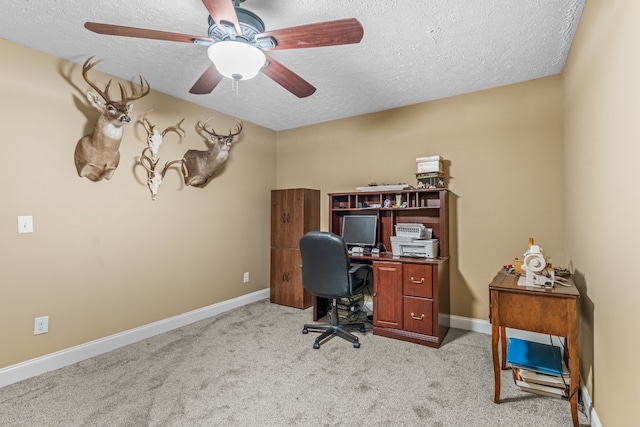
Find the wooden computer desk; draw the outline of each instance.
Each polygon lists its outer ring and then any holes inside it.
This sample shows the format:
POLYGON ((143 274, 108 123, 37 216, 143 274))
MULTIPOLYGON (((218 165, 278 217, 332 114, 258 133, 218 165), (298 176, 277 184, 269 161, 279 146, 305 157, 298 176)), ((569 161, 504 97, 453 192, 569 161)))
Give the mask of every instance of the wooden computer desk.
MULTIPOLYGON (((352 263, 369 263, 373 268, 373 334, 437 348, 441 345, 445 336, 449 329, 450 319, 449 275, 449 257, 431 258, 396 257, 388 253, 350 256, 352 263)), ((317 320, 327 314, 328 300, 313 296, 314 320, 317 320)))
POLYGON ((518 274, 509 274, 504 268, 497 274, 489 285, 490 299, 490 321, 492 325, 492 348, 495 385, 494 403, 500 403, 500 367, 506 370, 506 342, 505 327, 565 337, 565 359, 570 371, 570 400, 573 425, 578 427, 578 406, 579 369, 577 323, 577 301, 579 293, 572 280, 568 280, 569 287, 556 284, 554 288, 548 289, 531 288, 517 285, 518 274), (500 366, 498 351, 498 343, 500 339, 502 346, 501 351, 502 363, 500 366))

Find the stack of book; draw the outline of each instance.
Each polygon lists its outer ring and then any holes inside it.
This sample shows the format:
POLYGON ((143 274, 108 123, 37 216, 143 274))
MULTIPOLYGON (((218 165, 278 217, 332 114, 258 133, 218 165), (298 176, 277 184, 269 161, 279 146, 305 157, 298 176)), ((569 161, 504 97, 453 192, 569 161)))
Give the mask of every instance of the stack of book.
POLYGON ((542 395, 560 398, 569 398, 570 375, 561 355, 560 348, 556 346, 522 340, 510 337, 507 350, 507 361, 512 368, 514 383, 522 390, 542 395))
POLYGON ((362 293, 355 295, 351 297, 347 297, 337 300, 337 310, 339 319, 350 319, 359 316, 362 309, 364 301, 364 297, 362 293))

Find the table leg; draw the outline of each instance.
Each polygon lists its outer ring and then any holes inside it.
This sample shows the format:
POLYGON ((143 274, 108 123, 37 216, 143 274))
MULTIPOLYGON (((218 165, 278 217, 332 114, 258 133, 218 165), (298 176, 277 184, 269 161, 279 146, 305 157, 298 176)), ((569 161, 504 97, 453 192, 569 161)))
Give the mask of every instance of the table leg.
POLYGON ((579 427, 578 418, 578 399, 579 377, 578 341, 577 334, 577 328, 575 323, 571 322, 570 323, 566 340, 566 350, 569 354, 570 385, 570 389, 569 393, 571 410, 573 425, 575 427, 579 427))
POLYGON ((498 342, 500 338, 500 327, 494 322, 492 325, 492 352, 493 360, 495 392, 494 397, 494 403, 500 403, 500 365, 498 353, 498 342))
POLYGON ((507 341, 506 334, 506 328, 501 326, 500 329, 501 351, 502 349, 501 356, 501 369, 503 370, 507 370, 506 363, 507 341))

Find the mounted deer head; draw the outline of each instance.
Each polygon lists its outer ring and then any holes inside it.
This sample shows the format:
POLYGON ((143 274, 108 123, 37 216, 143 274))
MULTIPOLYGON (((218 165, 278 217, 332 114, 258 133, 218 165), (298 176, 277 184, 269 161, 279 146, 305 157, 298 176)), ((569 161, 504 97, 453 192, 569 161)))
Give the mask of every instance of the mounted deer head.
POLYGON ((148 146, 142 152, 140 160, 140 164, 147 170, 147 183, 152 195, 152 200, 155 200, 160 185, 169 167, 177 163, 182 164, 183 159, 166 162, 161 172, 157 170, 157 165, 159 161, 158 154, 159 149, 162 144, 164 136, 171 130, 181 136, 186 132, 180 126, 184 120, 184 118, 175 125, 167 127, 164 131, 160 132, 155 129, 155 125, 152 125, 148 120, 145 113, 142 119, 143 126, 147 132, 147 142, 148 146), (144 153, 148 151, 152 157, 144 153))
POLYGON ((98 110, 100 114, 92 133, 84 136, 78 142, 75 149, 75 164, 79 177, 86 177, 92 181, 99 181, 103 179, 110 179, 118 166, 120 157, 119 148, 122 139, 123 131, 122 126, 130 121, 130 115, 133 106, 130 102, 145 96, 150 92, 150 87, 148 82, 140 75, 140 91, 133 90, 132 96, 128 96, 124 87, 120 84, 121 101, 115 101, 110 98, 108 92, 111 81, 110 79, 103 91, 87 77, 87 72, 101 61, 91 62, 92 56, 85 61, 82 71, 83 79, 98 93, 87 91, 87 98, 92 106, 98 110))
POLYGON ((239 135, 243 128, 243 123, 239 121, 236 128, 235 132, 231 130, 228 135, 219 135, 212 129, 207 129, 206 125, 210 119, 205 122, 198 121, 196 128, 199 133, 208 140, 211 146, 208 150, 204 151, 196 150, 188 150, 183 157, 183 172, 186 185, 198 187, 204 187, 211 179, 216 171, 222 166, 229 156, 229 151, 235 136, 239 135))

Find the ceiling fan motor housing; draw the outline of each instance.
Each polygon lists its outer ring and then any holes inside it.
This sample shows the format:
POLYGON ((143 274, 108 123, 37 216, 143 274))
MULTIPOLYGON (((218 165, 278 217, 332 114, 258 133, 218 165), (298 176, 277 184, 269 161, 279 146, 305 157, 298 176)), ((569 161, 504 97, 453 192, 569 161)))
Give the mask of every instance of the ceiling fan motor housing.
POLYGON ((209 26, 208 33, 209 37, 217 42, 229 40, 234 40, 248 43, 258 48, 275 48, 277 44, 276 40, 271 37, 263 37, 257 40, 255 36, 262 33, 266 30, 264 23, 258 15, 248 10, 236 6, 235 10, 239 23, 242 34, 238 35, 233 24, 225 21, 221 21, 221 28, 217 25, 210 15, 208 18, 209 26))

